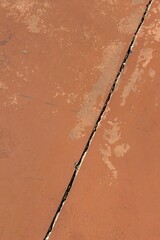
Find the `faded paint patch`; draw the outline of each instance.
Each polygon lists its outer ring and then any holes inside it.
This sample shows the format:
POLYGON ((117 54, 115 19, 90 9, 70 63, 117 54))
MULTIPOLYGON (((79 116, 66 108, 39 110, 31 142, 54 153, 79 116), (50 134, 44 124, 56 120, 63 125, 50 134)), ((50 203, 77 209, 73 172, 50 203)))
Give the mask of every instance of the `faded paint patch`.
POLYGON ((138 82, 142 80, 142 75, 144 72, 144 68, 146 68, 152 59, 153 55, 153 49, 151 48, 146 48, 141 50, 139 55, 135 69, 131 76, 131 77, 128 82, 125 86, 121 96, 122 100, 121 102, 121 106, 124 106, 126 102, 126 101, 129 96, 131 92, 136 92, 138 88, 137 87, 138 82))
POLYGON ((155 41, 159 42, 160 40, 160 19, 155 19, 155 20, 152 24, 145 28, 148 29, 148 34, 152 36, 153 37, 155 41))
POLYGON ((24 64, 23 60, 20 65, 19 64, 19 68, 18 66, 17 68, 16 74, 17 78, 21 81, 17 81, 17 85, 20 87, 22 86, 24 82, 29 82, 30 80, 30 76, 35 74, 39 69, 40 68, 36 65, 31 66, 31 67, 24 64))
POLYGON ((16 110, 17 110, 18 100, 18 96, 15 94, 9 97, 10 103, 14 108, 16 110))
POLYGON ((66 94, 62 87, 58 85, 55 85, 57 91, 56 92, 53 97, 55 99, 59 97, 62 97, 66 95, 66 94))
POLYGON ((100 148, 99 150, 102 155, 102 161, 106 164, 108 168, 111 172, 112 173, 112 177, 115 179, 117 179, 118 174, 116 169, 112 162, 109 160, 109 157, 111 157, 111 150, 110 146, 106 144, 105 147, 107 148, 105 149, 100 148))
POLYGON ((106 164, 108 168, 111 172, 112 174, 112 178, 116 179, 118 176, 117 170, 113 164, 110 159, 112 151, 112 146, 110 146, 114 144, 121 139, 120 129, 119 122, 118 124, 117 119, 113 120, 115 121, 107 121, 108 125, 108 127, 104 130, 103 137, 104 140, 108 142, 104 144, 103 149, 101 146, 99 150, 100 151, 103 157, 102 156, 102 161, 106 164))
POLYGON ((114 152, 117 158, 118 156, 119 158, 124 156, 129 150, 130 149, 130 145, 128 144, 120 144, 122 145, 118 145, 114 148, 114 152))
POLYGON ((160 4, 158 0, 157 2, 154 3, 158 5, 157 6, 151 9, 153 10, 150 10, 154 13, 156 13, 160 12, 160 4))
POLYGON ((135 26, 137 25, 138 21, 142 15, 142 12, 140 8, 138 11, 134 13, 130 13, 130 15, 129 16, 122 19, 118 24, 118 30, 122 33, 133 34, 133 33, 135 30, 135 26))
POLYGON ((155 1, 155 6, 150 12, 150 18, 152 19, 151 24, 148 25, 143 27, 142 31, 141 31, 143 36, 144 34, 145 34, 145 35, 146 41, 148 37, 148 35, 152 37, 154 41, 155 41, 159 42, 160 40, 160 21, 159 17, 160 13, 160 5, 159 1, 155 1), (146 35, 145 33, 147 32, 147 33, 146 35))
POLYGON ((151 67, 148 71, 150 77, 153 78, 155 77, 156 73, 157 72, 153 69, 151 67))
POLYGON ((29 32, 37 33, 41 32, 45 32, 47 31, 47 27, 44 23, 43 19, 45 15, 47 10, 50 6, 48 1, 46 0, 45 0, 42 2, 41 2, 37 0, 17 0, 13 1, 7 0, 0 0, 0 5, 8 11, 8 15, 13 17, 15 18, 17 22, 21 22, 25 24, 29 32))
POLYGON ((101 73, 101 76, 99 80, 93 85, 91 90, 89 93, 85 93, 84 96, 83 102, 82 102, 80 110, 77 115, 78 122, 76 126, 72 129, 69 135, 70 139, 78 139, 84 136, 85 128, 91 126, 95 123, 97 116, 100 110, 97 106, 97 102, 99 98, 103 98, 107 91, 115 74, 115 72, 118 66, 120 57, 124 47, 124 43, 121 43, 123 42, 117 40, 110 44, 104 51, 103 56, 102 63, 101 65, 97 67, 101 73))
POLYGON ((146 68, 152 59, 153 55, 153 51, 155 51, 151 48, 144 48, 146 49, 142 49, 140 52, 140 54, 138 58, 138 64, 140 63, 144 69, 145 68, 146 68))
POLYGON ((109 144, 113 144, 117 142, 117 141, 121 139, 120 132, 119 133, 120 128, 119 124, 116 122, 108 121, 108 123, 110 127, 109 129, 109 127, 106 129, 105 129, 103 137, 109 144))
POLYGON ((71 93, 69 94, 68 95, 66 100, 68 104, 73 104, 78 96, 78 94, 71 93))

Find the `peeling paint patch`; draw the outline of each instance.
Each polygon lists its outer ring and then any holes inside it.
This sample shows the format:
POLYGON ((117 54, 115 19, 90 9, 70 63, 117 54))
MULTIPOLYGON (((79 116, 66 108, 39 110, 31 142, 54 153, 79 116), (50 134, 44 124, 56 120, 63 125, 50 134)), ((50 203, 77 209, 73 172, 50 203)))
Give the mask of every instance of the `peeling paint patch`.
POLYGON ((10 101, 10 103, 15 109, 16 110, 17 110, 18 100, 18 98, 16 94, 13 95, 9 97, 10 101))
POLYGON ((133 34, 133 33, 135 30, 135 26, 137 23, 137 19, 139 19, 141 17, 142 13, 141 9, 138 10, 138 11, 134 13, 130 13, 130 15, 129 16, 124 18, 120 21, 118 25, 118 30, 121 32, 119 33, 133 34))
POLYGON ((112 177, 115 179, 117 179, 118 174, 116 169, 112 162, 109 160, 109 158, 111 155, 111 149, 109 145, 105 145, 106 147, 106 149, 104 149, 100 148, 100 151, 103 157, 102 156, 102 161, 106 164, 108 168, 111 172, 112 173, 112 177))
POLYGON ((144 68, 146 68, 152 59, 153 55, 153 49, 151 48, 146 48, 141 50, 139 55, 135 69, 131 77, 128 82, 125 86, 121 96, 122 100, 121 102, 121 106, 124 106, 126 102, 126 101, 129 96, 131 92, 136 92, 137 90, 137 86, 138 82, 142 79, 142 75, 144 72, 144 68))
POLYGON ((154 40, 158 42, 160 41, 160 19, 155 19, 155 21, 149 26, 145 28, 148 29, 148 34, 152 36, 153 36, 154 40))
POLYGON ((113 79, 113 76, 115 72, 115 70, 118 66, 119 60, 124 47, 124 43, 121 43, 123 42, 117 40, 112 43, 104 50, 102 62, 97 68, 98 68, 101 74, 101 76, 99 80, 93 85, 91 91, 88 93, 84 93, 83 103, 81 104, 81 108, 77 115, 78 122, 76 126, 72 129, 69 135, 70 139, 78 139, 84 136, 85 128, 93 125, 93 124, 96 120, 99 110, 97 106, 98 97, 99 98, 103 98, 107 91, 108 87, 113 79))
POLYGON ((108 123, 110 126, 110 128, 105 129, 103 137, 109 144, 113 144, 117 142, 117 141, 121 139, 120 132, 119 134, 120 127, 118 123, 116 122, 108 121, 108 123))
POLYGON ((116 179, 118 176, 118 175, 117 171, 115 167, 109 158, 111 157, 112 151, 112 146, 110 145, 113 145, 118 141, 121 139, 120 129, 119 122, 118 124, 117 119, 113 120, 115 121, 107 121, 107 122, 109 126, 104 130, 103 137, 104 140, 107 141, 104 145, 104 146, 99 148, 99 150, 103 157, 102 156, 102 161, 106 164, 108 168, 111 172, 112 174, 112 178, 116 179))
POLYGON ((78 94, 70 93, 69 92, 67 99, 66 100, 68 104, 73 104, 78 96, 78 94))
POLYGON ((120 144, 122 145, 118 145, 114 148, 114 152, 116 156, 120 158, 121 157, 122 157, 129 151, 130 147, 130 145, 128 144, 120 144))
POLYGON ((152 59, 153 55, 153 49, 151 48, 144 48, 146 49, 142 49, 140 52, 140 54, 138 60, 138 65, 139 63, 143 65, 141 66, 144 68, 146 68, 152 59))
POLYGON ((144 27, 143 31, 142 32, 143 35, 147 32, 146 36, 146 40, 148 40, 148 36, 147 35, 152 36, 153 40, 157 42, 160 42, 160 21, 159 17, 160 13, 160 4, 158 0, 156 3, 155 1, 155 7, 153 8, 152 9, 150 13, 150 18, 152 18, 153 19, 149 25, 145 26, 144 27))
POLYGON ((62 97, 66 95, 65 91, 59 86, 56 86, 57 91, 56 92, 53 97, 55 99, 59 97, 62 97))

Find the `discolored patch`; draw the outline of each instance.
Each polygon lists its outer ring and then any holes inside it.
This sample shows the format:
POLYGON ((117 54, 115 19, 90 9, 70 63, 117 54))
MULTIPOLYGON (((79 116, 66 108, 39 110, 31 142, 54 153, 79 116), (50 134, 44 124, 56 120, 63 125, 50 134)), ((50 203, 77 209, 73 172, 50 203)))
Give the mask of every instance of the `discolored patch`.
POLYGON ((112 77, 115 69, 118 66, 120 57, 124 47, 124 43, 121 43, 123 42, 117 40, 112 43, 105 49, 104 48, 102 63, 96 67, 100 70, 101 76, 97 82, 93 85, 91 91, 87 93, 84 94, 83 102, 82 102, 80 111, 77 114, 77 124, 71 131, 69 135, 71 139, 78 139, 84 136, 84 134, 86 127, 93 125, 93 124, 96 120, 97 113, 99 112, 99 108, 97 106, 97 102, 98 98, 102 97, 105 95, 107 86, 109 86, 113 80, 112 77))
POLYGON ((16 1, 10 0, 12 1, 6 0, 0 0, 0 4, 2 8, 3 8, 8 12, 8 16, 11 16, 15 18, 17 22, 22 22, 26 27, 28 31, 34 33, 45 32, 47 31, 47 27, 44 22, 43 19, 46 14, 47 9, 50 7, 49 1, 48 0, 40 1, 34 0, 36 1, 30 0, 14 0, 16 1))
POLYGON ((154 49, 150 48, 144 48, 143 50, 142 48, 138 57, 136 66, 134 72, 133 72, 131 77, 128 81, 128 82, 125 86, 121 96, 122 100, 121 102, 121 106, 124 106, 126 102, 126 101, 129 96, 131 92, 136 92, 138 89, 138 84, 142 79, 142 75, 144 72, 144 70, 149 64, 152 59, 153 55, 154 49))

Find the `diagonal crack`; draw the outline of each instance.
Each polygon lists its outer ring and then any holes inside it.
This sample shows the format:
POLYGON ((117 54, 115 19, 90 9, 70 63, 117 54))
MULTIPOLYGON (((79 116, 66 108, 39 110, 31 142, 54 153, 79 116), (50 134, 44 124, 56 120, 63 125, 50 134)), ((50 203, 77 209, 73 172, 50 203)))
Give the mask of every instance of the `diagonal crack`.
POLYGON ((144 13, 138 26, 135 32, 131 41, 128 49, 121 65, 118 72, 116 77, 111 88, 107 98, 102 109, 98 118, 93 129, 86 145, 80 158, 75 167, 75 169, 67 187, 61 201, 57 210, 55 214, 47 232, 44 239, 42 240, 49 240, 51 234, 59 216, 66 201, 73 184, 80 169, 84 159, 90 146, 96 132, 98 128, 104 113, 106 109, 113 94, 119 79, 131 53, 134 46, 135 41, 140 30, 144 22, 146 16, 154 0, 149 0, 148 4, 146 6, 144 13))

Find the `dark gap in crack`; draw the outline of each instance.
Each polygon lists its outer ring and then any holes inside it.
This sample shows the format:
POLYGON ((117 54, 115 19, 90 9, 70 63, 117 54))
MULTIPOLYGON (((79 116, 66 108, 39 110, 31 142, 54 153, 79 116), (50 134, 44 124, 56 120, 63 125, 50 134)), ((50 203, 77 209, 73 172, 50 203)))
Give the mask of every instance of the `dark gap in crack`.
POLYGON ((94 136, 102 118, 105 111, 113 93, 117 84, 119 78, 131 53, 132 53, 132 49, 134 45, 136 38, 137 35, 139 31, 142 26, 146 16, 152 3, 155 0, 150 0, 146 6, 146 8, 139 24, 136 30, 130 43, 129 47, 122 63, 117 74, 113 84, 108 95, 108 96, 102 109, 99 116, 93 129, 87 143, 79 160, 76 164, 75 167, 75 169, 67 187, 61 201, 57 210, 55 214, 47 232, 44 239, 42 240, 48 240, 58 217, 68 196, 74 182, 76 178, 78 172, 85 156, 90 146, 92 140, 94 136))

